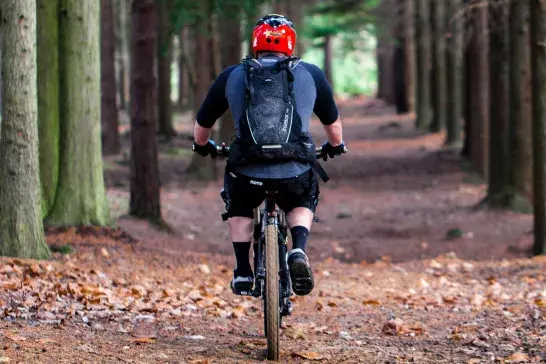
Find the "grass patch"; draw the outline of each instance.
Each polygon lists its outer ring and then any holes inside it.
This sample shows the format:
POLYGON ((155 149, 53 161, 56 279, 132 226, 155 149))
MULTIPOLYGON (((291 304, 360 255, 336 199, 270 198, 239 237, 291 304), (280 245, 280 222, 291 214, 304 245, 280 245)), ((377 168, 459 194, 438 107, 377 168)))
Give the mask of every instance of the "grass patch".
POLYGON ((63 255, 66 255, 72 253, 73 249, 72 249, 71 245, 67 244, 61 245, 54 244, 49 247, 52 253, 59 253, 63 255))

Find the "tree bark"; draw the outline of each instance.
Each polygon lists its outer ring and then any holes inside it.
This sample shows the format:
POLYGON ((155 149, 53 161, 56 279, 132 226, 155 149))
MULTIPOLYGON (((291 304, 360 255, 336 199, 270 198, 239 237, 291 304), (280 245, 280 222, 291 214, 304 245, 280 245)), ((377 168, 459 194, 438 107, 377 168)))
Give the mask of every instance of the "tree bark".
POLYGON ((328 33, 324 38, 323 53, 324 51, 324 71, 328 81, 333 86, 334 85, 333 80, 333 57, 332 40, 332 36, 328 33))
POLYGON ((416 111, 417 112, 416 127, 422 130, 427 130, 430 125, 432 118, 431 100, 430 79, 431 52, 430 31, 429 25, 430 13, 429 0, 415 0, 415 36, 416 58, 416 74, 417 78, 416 111))
POLYGON ((533 195, 534 209, 534 238, 533 251, 535 255, 546 254, 546 182, 545 184, 546 170, 546 49, 544 45, 546 44, 546 3, 539 1, 530 1, 530 16, 531 50, 532 72, 532 93, 533 139, 533 185, 534 191, 533 195))
POLYGON ((128 52, 129 54, 128 45, 128 28, 129 28, 127 19, 128 15, 128 11, 127 0, 116 0, 115 14, 116 22, 116 43, 118 58, 118 77, 117 82, 119 102, 119 108, 124 111, 127 107, 127 99, 129 92, 129 71, 128 52))
POLYGON ((115 45, 116 41, 114 27, 114 23, 113 0, 101 0, 101 81, 101 85, 102 147, 103 154, 108 155, 118 154, 120 151, 119 128, 119 122, 117 110, 116 94, 117 90, 116 84, 115 65, 115 45))
MULTIPOLYGON (((193 107, 196 114, 205 98, 211 83, 212 65, 210 50, 210 37, 206 29, 196 24, 195 29, 195 50, 194 57, 197 80, 194 90, 194 103, 193 107)), ((214 160, 208 157, 202 157, 197 154, 194 154, 187 171, 188 180, 209 181, 218 179, 216 165, 214 160)), ((209 14, 208 1, 201 3, 203 14, 209 14)))
POLYGON ((488 9, 489 21, 493 26, 489 29, 490 48, 489 52, 490 88, 490 116, 492 121, 490 127, 489 178, 487 203, 493 207, 506 207, 508 203, 510 162, 509 141, 509 75, 508 48, 509 44, 508 19, 508 5, 502 0, 490 0, 488 9))
POLYGON ((158 16, 157 27, 157 35, 158 39, 157 43, 158 61, 157 73, 158 75, 158 107, 159 129, 158 133, 168 141, 177 134, 173 126, 171 92, 171 73, 172 51, 172 39, 170 35, 169 22, 169 5, 170 1, 164 0, 156 3, 158 16))
MULTIPOLYGON (((468 118, 465 122, 469 124, 470 131, 469 158, 472 166, 474 170, 488 180, 489 168, 489 74, 489 42, 488 35, 489 31, 488 24, 488 11, 487 7, 476 6, 472 9, 470 15, 473 26, 473 33, 468 46, 467 74, 465 76, 468 83, 469 94, 466 99, 468 103, 468 118)), ((469 5, 475 4, 474 2, 469 5)))
POLYGON ((108 203, 105 192, 101 151, 100 118, 101 97, 100 92, 100 3, 96 1, 61 0, 60 63, 61 127, 60 144, 61 142, 59 181, 54 205, 46 220, 49 225, 107 225, 109 221, 108 203))
MULTIPOLYGON (((222 62, 222 68, 224 69, 232 65, 238 64, 240 62, 242 54, 241 29, 240 17, 236 15, 237 9, 235 7, 227 10, 228 15, 219 19, 223 30, 219 33, 221 46, 222 62)), ((228 111, 223 116, 220 123, 219 141, 229 143, 235 134, 235 122, 231 113, 228 111)))
POLYGON ((529 28, 529 4, 515 0, 510 0, 510 7, 510 102, 510 142, 511 164, 509 182, 512 191, 510 205, 518 211, 529 211, 530 207, 528 201, 532 201, 532 147, 531 98, 531 71, 529 28))
POLYGON ((157 49, 156 29, 157 15, 154 0, 132 0, 132 37, 131 58, 132 62, 131 75, 131 155, 130 214, 140 218, 146 218, 155 222, 161 222, 160 195, 160 186, 158 166, 158 155, 156 141, 157 126, 156 117, 156 97, 155 56, 157 49))
POLYGON ((394 63, 395 94, 396 98, 395 101, 397 112, 400 114, 410 112, 412 93, 411 88, 407 85, 412 83, 412 77, 411 73, 412 63, 412 53, 411 39, 408 39, 408 32, 411 28, 408 24, 408 11, 412 9, 407 5, 412 3, 411 1, 397 0, 396 7, 397 20, 395 29, 396 37, 396 42, 394 56, 394 63))
POLYGON ((178 101, 179 107, 183 108, 187 105, 188 101, 188 95, 189 85, 188 72, 185 66, 184 57, 188 57, 184 53, 187 48, 188 36, 187 37, 188 30, 185 26, 180 33, 179 37, 180 51, 178 63, 179 65, 179 80, 178 86, 179 90, 178 95, 179 96, 178 101))
POLYGON ((444 0, 432 1, 433 6, 432 21, 434 27, 433 34, 434 49, 433 53, 434 71, 432 96, 433 94, 433 118, 429 129, 433 132, 439 132, 445 129, 447 117, 447 79, 446 56, 446 13, 444 0))
POLYGON ((59 140, 60 135, 59 86, 60 80, 59 76, 58 29, 58 10, 59 2, 55 0, 37 0, 37 54, 38 60, 37 64, 38 96, 38 128, 39 150, 40 176, 42 196, 42 217, 46 217, 54 203, 59 174, 59 155, 60 151, 59 140))
POLYGON ((461 140, 461 123, 463 108, 462 95, 463 97, 463 34, 462 17, 458 14, 462 7, 462 0, 449 0, 447 3, 446 15, 447 29, 446 34, 449 34, 447 42, 446 52, 447 60, 446 66, 447 70, 446 105, 446 124, 447 128, 446 141, 446 145, 459 145, 461 140))
POLYGON ((36 22, 36 1, 4 0, 0 2, 2 45, 3 55, 2 64, 4 104, 2 110, 0 150, 0 255, 27 258, 44 259, 49 257, 49 251, 45 241, 40 206, 41 201, 39 176, 37 114, 37 93, 36 22))

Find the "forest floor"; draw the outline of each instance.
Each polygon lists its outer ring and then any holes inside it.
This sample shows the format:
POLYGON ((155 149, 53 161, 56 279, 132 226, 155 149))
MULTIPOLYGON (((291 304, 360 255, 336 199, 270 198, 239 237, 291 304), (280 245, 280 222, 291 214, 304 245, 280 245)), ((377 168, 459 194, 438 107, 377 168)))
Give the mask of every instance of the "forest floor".
MULTIPOLYGON (((468 172, 457 151, 442 148, 443 135, 419 135, 413 128, 413 115, 393 116, 392 110, 373 98, 340 101, 349 154, 323 164, 333 180, 321 186, 321 198, 308 250, 315 274, 316 288, 308 297, 294 297, 294 314, 284 320, 281 338, 281 362, 365 363, 427 363, 546 362, 546 258, 529 258, 532 239, 532 215, 475 208, 485 194, 485 187, 477 177, 468 172)), ((41 262, 0 258, 0 363, 250 363, 264 361, 263 315, 259 300, 234 296, 228 288, 234 262, 226 224, 219 219, 224 207, 219 197, 220 182, 205 185, 188 181, 184 172, 189 162, 189 118, 179 124, 180 135, 177 139, 160 147, 163 213, 173 230, 169 233, 155 229, 147 223, 127 217, 128 174, 127 155, 107 159, 104 168, 116 229, 81 228, 48 230, 48 243, 58 251, 67 243, 71 252, 55 253, 53 259, 41 262)), ((324 139, 317 121, 312 129, 317 141, 324 139)))

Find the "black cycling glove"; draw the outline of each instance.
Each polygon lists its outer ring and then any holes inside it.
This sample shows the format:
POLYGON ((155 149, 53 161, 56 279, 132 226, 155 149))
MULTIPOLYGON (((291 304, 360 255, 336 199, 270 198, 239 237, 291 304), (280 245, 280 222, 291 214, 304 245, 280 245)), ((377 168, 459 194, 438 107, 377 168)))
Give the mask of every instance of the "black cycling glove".
POLYGON ((321 154, 324 161, 325 161, 329 158, 333 158, 336 156, 338 156, 347 152, 347 148, 343 142, 339 145, 334 147, 328 142, 327 142, 322 146, 321 150, 321 154))
POLYGON ((209 155, 213 158, 215 158, 218 154, 216 145, 214 141, 210 140, 206 143, 206 144, 202 146, 194 142, 193 145, 193 151, 204 157, 208 156, 209 155))

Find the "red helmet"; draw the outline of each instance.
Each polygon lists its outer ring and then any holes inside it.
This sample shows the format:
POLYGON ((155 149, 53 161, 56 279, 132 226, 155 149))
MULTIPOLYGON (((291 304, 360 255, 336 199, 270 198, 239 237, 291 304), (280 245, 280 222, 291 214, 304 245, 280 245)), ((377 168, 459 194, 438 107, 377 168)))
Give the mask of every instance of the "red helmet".
POLYGON ((253 50, 255 55, 259 52, 277 52, 282 53, 288 56, 292 55, 296 42, 296 32, 293 27, 293 24, 284 16, 276 14, 271 14, 264 17, 257 22, 253 31, 252 42, 253 50))

